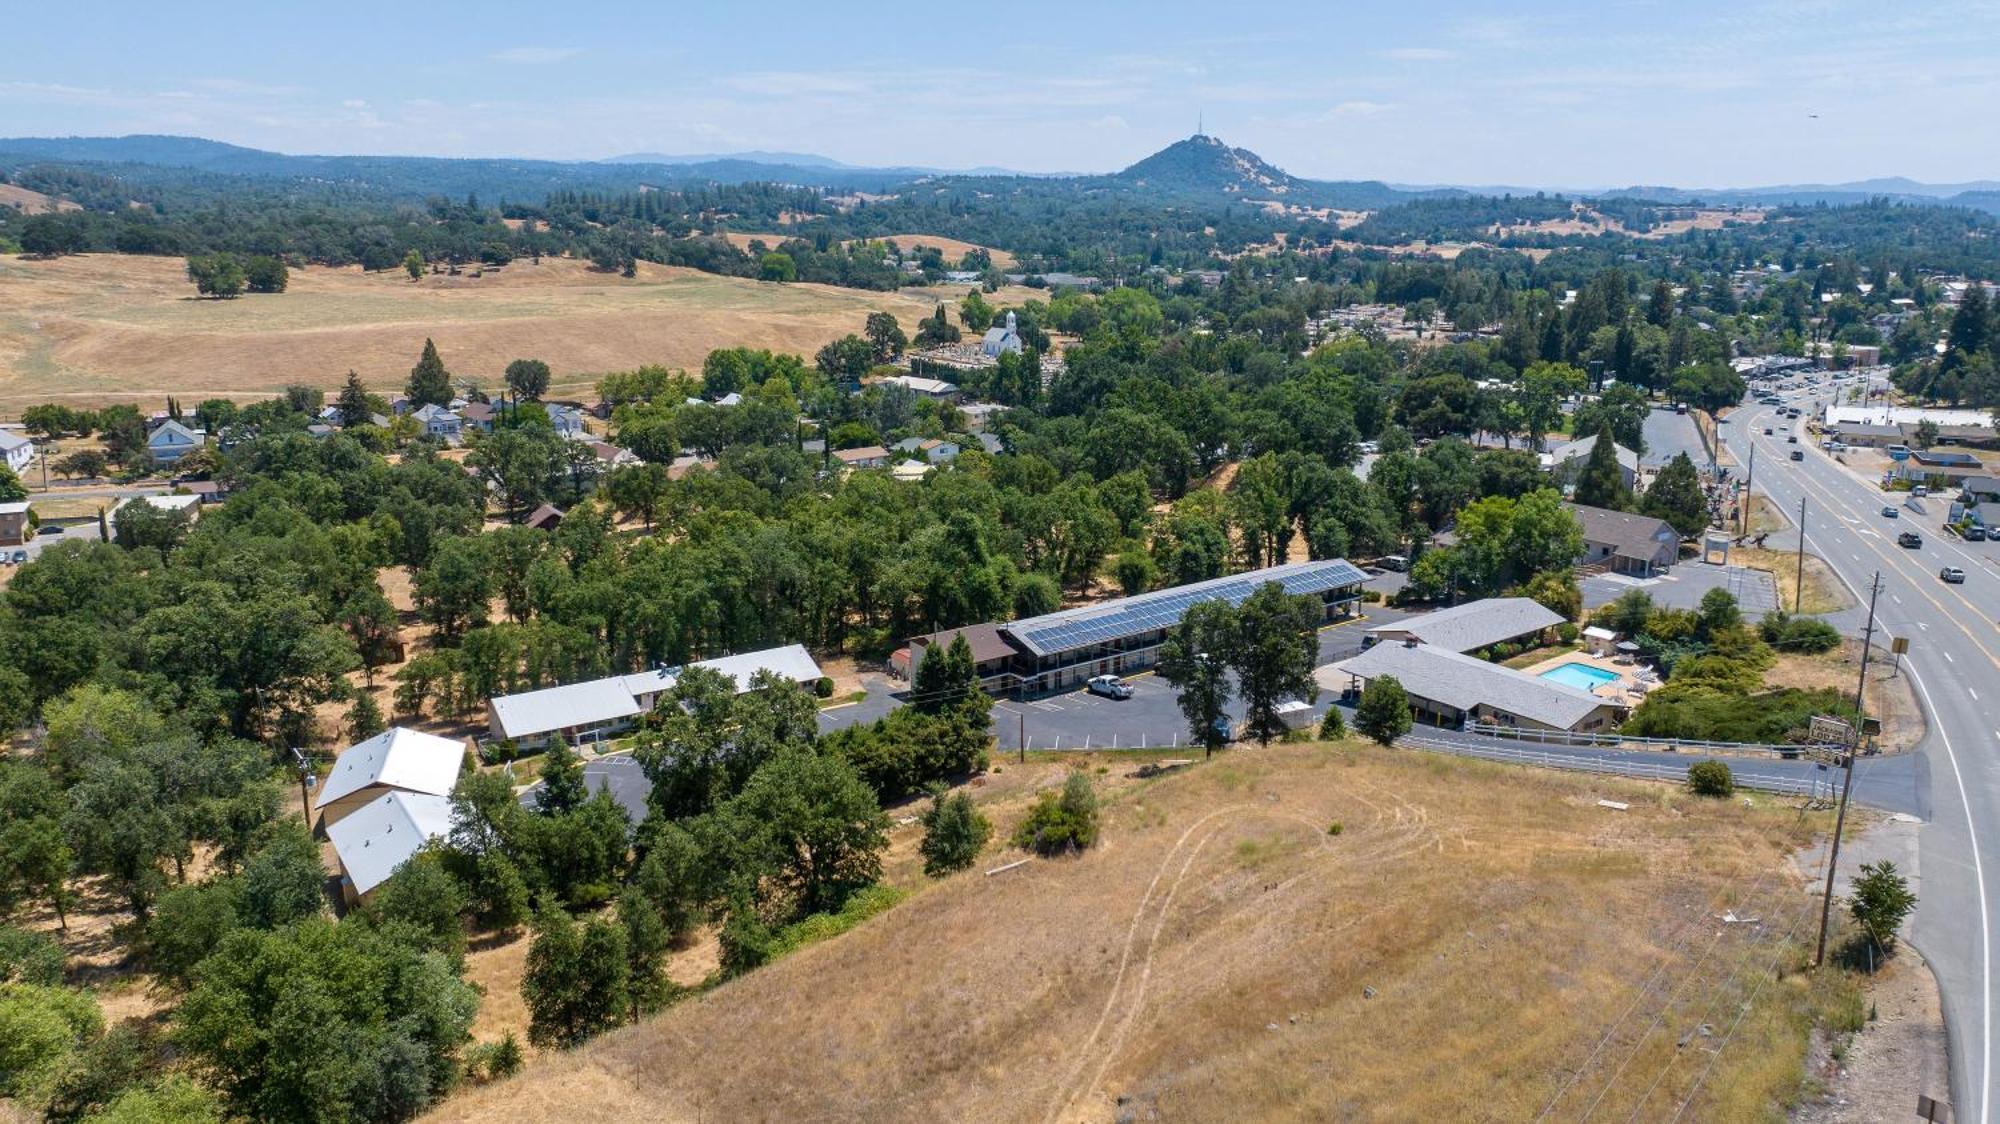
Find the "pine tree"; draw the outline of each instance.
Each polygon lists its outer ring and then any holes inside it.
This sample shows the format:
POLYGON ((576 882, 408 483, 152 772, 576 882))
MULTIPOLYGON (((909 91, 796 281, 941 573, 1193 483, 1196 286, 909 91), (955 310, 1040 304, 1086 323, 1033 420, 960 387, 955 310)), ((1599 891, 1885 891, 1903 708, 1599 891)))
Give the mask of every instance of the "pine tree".
POLYGON ((546 815, 557 815, 580 807, 588 797, 588 788, 577 753, 564 741, 558 739, 552 742, 545 754, 541 769, 541 784, 534 797, 537 810, 546 815))
POLYGON ((433 341, 427 337, 420 359, 411 372, 406 389, 406 395, 414 408, 427 404, 448 405, 453 396, 450 374, 443 364, 433 341))
POLYGON ((355 371, 349 370, 342 390, 336 401, 336 407, 342 427, 350 427, 365 425, 370 421, 373 413, 366 392, 355 371))
POLYGON ((1607 423, 1600 429, 1577 483, 1573 496, 1574 502, 1586 506, 1622 511, 1630 505, 1631 496, 1625 485, 1616 454, 1618 448, 1607 423))
POLYGON ((383 715, 371 692, 362 691, 357 694, 347 719, 347 734, 351 742, 360 742, 382 732, 385 727, 383 715))
POLYGON ((1646 492, 1643 508, 1646 514, 1668 521, 1683 537, 1692 536, 1708 525, 1709 517, 1707 500, 1702 490, 1697 471, 1688 455, 1684 452, 1677 455, 1660 473, 1646 492))

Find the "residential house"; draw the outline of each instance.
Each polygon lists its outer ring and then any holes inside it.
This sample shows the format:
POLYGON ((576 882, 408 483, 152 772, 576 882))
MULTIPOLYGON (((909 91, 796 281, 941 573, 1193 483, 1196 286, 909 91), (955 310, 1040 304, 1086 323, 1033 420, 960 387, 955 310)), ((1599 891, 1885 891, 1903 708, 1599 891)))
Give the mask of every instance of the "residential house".
POLYGON ((1525 729, 1580 732, 1609 729, 1627 709, 1623 701, 1599 696, 1434 645, 1410 641, 1377 644, 1354 657, 1318 669, 1314 676, 1321 686, 1354 698, 1372 679, 1390 675, 1402 685, 1417 719, 1435 725, 1456 728, 1473 721, 1525 729))
POLYGON ((607 471, 614 468, 643 463, 637 455, 628 449, 603 441, 592 440, 588 444, 602 468, 607 471))
POLYGON ((927 438, 909 437, 901 440, 893 447, 896 451, 908 454, 919 455, 932 464, 944 464, 955 460, 961 451, 961 446, 955 442, 927 438))
POLYGON ((586 433, 583 411, 579 407, 568 405, 551 405, 546 408, 552 425, 558 434, 571 439, 582 438, 586 433))
POLYGON ((845 469, 859 469, 885 467, 889 463, 891 455, 887 448, 877 445, 835 451, 832 455, 845 469))
POLYGON ((945 380, 911 375, 894 375, 881 380, 882 384, 900 386, 920 396, 939 401, 955 401, 960 392, 960 387, 956 384, 945 380))
POLYGON ((1473 653, 1502 643, 1517 642, 1529 647, 1539 643, 1549 630, 1563 623, 1563 616, 1524 596, 1482 599, 1369 628, 1364 635, 1364 646, 1385 642, 1419 642, 1459 653, 1473 653))
POLYGON ((10 429, 0 429, 0 456, 4 456, 6 466, 18 476, 25 475, 36 456, 34 442, 21 433, 10 429))
POLYGON ((491 432, 497 410, 491 402, 470 402, 457 411, 463 428, 469 428, 482 432, 491 432))
POLYGON ((432 841, 448 836, 453 822, 451 799, 447 796, 390 789, 326 829, 340 865, 342 898, 351 906, 367 905, 376 889, 400 867, 432 841))
POLYGON ((934 470, 934 466, 926 462, 912 459, 904 459, 892 466, 890 470, 893 479, 904 482, 915 482, 920 481, 934 470))
MULTIPOLYGON (((1543 470, 1550 473, 1560 486, 1571 487, 1576 484, 1596 444, 1597 435, 1587 437, 1556 446, 1542 455, 1540 459, 1543 470)), ((1618 464, 1622 486, 1630 490, 1636 485, 1640 461, 1636 452, 1621 445, 1614 445, 1615 458, 1618 464)))
POLYGON ((565 513, 560 509, 551 504, 544 503, 532 511, 525 519, 523 525, 532 528, 545 531, 553 531, 560 525, 565 513))
POLYGON ((418 423, 426 435, 451 440, 462 436, 464 423, 460 414, 450 408, 431 403, 420 407, 411 415, 418 423))
POLYGON ((1576 517, 1581 527, 1585 546, 1579 561, 1581 565, 1607 568, 1615 572, 1644 577, 1654 576, 1669 570, 1678 559, 1681 537, 1671 524, 1657 518, 1570 503, 1564 505, 1576 517))
POLYGON ((173 419, 166 419, 151 431, 147 438, 148 452, 154 462, 161 464, 172 464, 205 445, 207 436, 202 432, 192 429, 173 419))
POLYGON ((466 746, 461 742, 403 727, 393 727, 341 751, 316 793, 316 811, 323 826, 329 827, 356 812, 391 790, 449 797, 463 767, 466 746))
POLYGON ((30 505, 26 500, 17 502, 0 503, 0 545, 11 546, 20 546, 28 540, 30 528, 30 505))

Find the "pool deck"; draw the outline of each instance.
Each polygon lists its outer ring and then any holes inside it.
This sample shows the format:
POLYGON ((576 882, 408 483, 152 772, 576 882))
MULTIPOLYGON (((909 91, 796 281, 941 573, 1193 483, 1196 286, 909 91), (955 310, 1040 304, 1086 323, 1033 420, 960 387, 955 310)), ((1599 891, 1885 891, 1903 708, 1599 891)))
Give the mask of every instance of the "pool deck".
POLYGON ((1524 673, 1539 677, 1546 672, 1569 663, 1580 664, 1618 676, 1618 680, 1600 685, 1590 691, 1593 695, 1623 706, 1637 706, 1649 690, 1659 685, 1657 679, 1641 678, 1642 667, 1633 663, 1619 663, 1614 656, 1599 656, 1583 650, 1562 653, 1521 669, 1524 673))

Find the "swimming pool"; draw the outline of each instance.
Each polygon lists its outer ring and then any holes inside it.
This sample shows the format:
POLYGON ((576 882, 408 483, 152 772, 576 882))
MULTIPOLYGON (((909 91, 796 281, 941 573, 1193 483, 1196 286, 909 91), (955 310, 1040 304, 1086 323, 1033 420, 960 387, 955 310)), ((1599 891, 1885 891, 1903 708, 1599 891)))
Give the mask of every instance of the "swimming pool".
POLYGON ((1621 677, 1615 673, 1581 663, 1570 662, 1540 673, 1538 677, 1569 687, 1591 693, 1595 688, 1618 681, 1621 677))

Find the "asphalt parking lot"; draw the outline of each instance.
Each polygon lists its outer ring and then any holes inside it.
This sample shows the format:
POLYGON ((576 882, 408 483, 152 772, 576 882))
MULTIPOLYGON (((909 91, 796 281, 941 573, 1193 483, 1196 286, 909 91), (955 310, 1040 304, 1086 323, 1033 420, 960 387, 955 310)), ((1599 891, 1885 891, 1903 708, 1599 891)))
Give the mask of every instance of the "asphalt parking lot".
POLYGON ((1594 609, 1615 600, 1629 590, 1638 589, 1648 594, 1657 606, 1679 609, 1694 609, 1709 590, 1722 587, 1735 596, 1745 614, 1755 617, 1777 608, 1778 597, 1774 578, 1768 572, 1736 566, 1727 567, 1695 561, 1683 561, 1666 575, 1645 579, 1609 574, 1591 575, 1580 580, 1579 584, 1586 609, 1594 609))

